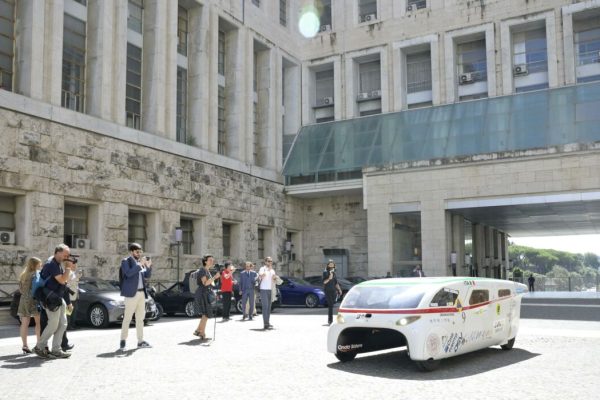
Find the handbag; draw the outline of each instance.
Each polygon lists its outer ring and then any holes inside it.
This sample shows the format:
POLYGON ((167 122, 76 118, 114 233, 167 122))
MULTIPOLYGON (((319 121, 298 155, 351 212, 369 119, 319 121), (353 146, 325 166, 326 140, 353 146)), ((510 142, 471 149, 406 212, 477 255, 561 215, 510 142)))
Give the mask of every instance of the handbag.
POLYGON ((214 289, 210 289, 209 287, 207 294, 207 299, 209 304, 213 305, 216 303, 217 297, 214 289))

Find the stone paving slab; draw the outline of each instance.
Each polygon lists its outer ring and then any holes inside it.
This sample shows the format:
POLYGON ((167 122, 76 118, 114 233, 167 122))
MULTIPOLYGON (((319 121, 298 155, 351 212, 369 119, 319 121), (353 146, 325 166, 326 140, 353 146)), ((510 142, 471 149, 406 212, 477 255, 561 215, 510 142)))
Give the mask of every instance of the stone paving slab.
MULTIPOLYGON (((507 352, 495 347, 443 361, 439 370, 431 373, 419 372, 402 349, 360 355, 351 363, 342 364, 326 351, 326 336, 325 315, 289 314, 273 314, 271 322, 277 327, 272 331, 263 331, 261 318, 252 322, 231 321, 217 324, 216 341, 201 342, 191 335, 197 320, 185 319, 164 319, 145 329, 145 337, 154 347, 150 349, 128 350, 123 354, 116 354, 120 329, 70 331, 70 338, 76 346, 70 359, 45 361, 33 356, 19 355, 20 340, 17 336, 0 339, 0 386, 2 399, 160 399, 318 399, 322 398, 337 399, 551 399, 596 398, 600 363, 600 322, 522 320, 514 350, 507 352)), ((135 330, 132 326, 128 345, 135 343, 135 330)))

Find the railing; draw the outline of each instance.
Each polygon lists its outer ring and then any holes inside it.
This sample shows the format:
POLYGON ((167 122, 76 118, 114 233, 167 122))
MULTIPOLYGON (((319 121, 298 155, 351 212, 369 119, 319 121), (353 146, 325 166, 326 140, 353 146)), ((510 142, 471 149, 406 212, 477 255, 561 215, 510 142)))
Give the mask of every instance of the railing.
MULTIPOLYGON (((554 292, 558 291, 581 292, 589 291, 592 292, 600 292, 600 274, 596 273, 596 276, 576 277, 565 277, 559 278, 539 277, 535 277, 534 287, 535 291, 539 291, 554 292)), ((528 276, 517 277, 512 280, 528 285, 528 276)))

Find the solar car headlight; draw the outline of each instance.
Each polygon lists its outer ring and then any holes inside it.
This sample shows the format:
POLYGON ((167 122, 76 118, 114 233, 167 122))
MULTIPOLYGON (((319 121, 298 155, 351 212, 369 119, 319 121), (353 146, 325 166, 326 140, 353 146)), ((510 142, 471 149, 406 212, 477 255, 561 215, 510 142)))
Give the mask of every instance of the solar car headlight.
POLYGON ((407 316, 409 317, 404 317, 400 319, 396 322, 396 325, 403 326, 405 326, 418 320, 419 318, 420 320, 420 316, 407 316))
POLYGON ((344 318, 342 314, 338 313, 336 317, 336 322, 339 324, 343 324, 345 322, 344 318))

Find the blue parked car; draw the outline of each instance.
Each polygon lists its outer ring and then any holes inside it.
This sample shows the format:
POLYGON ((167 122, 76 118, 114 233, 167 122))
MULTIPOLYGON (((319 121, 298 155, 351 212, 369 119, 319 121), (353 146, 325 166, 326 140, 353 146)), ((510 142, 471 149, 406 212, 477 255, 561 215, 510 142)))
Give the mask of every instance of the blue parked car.
POLYGON ((291 277, 281 277, 283 283, 278 286, 281 294, 281 305, 304 305, 309 308, 313 308, 326 305, 326 298, 322 289, 312 285, 301 278, 291 277))

